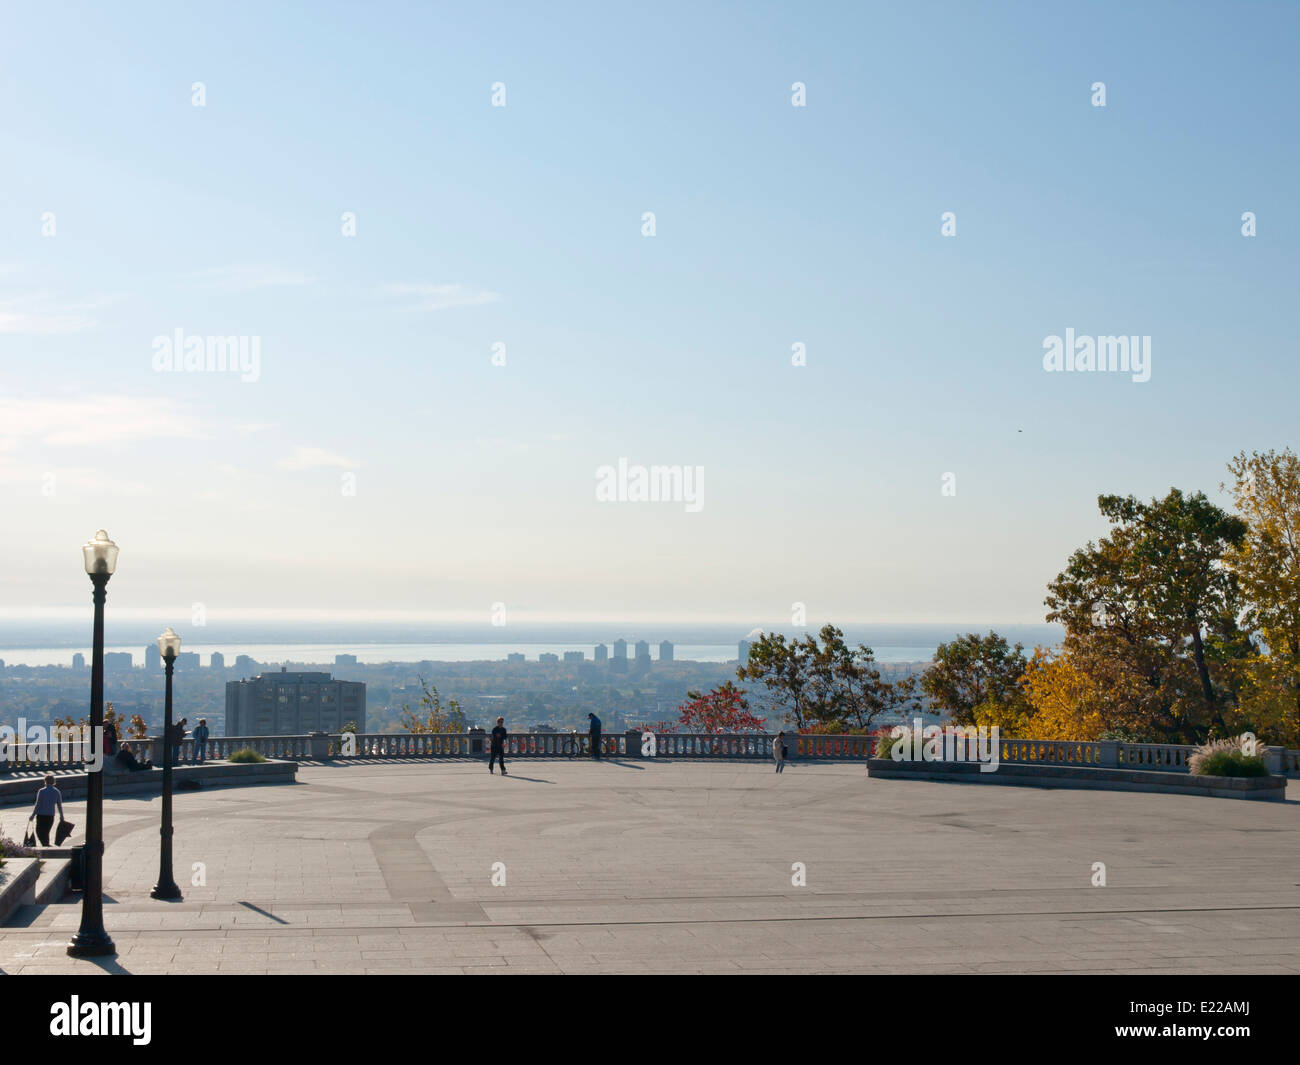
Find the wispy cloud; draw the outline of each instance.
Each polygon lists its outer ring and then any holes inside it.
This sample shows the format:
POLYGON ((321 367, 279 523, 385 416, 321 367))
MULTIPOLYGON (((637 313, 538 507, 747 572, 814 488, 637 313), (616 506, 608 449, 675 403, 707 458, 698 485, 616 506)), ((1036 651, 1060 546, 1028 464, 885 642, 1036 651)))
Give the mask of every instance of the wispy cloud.
POLYGON ((174 438, 200 438, 204 435, 197 419, 183 407, 168 398, 109 395, 100 397, 21 400, 0 397, 0 448, 11 446, 17 441, 31 439, 53 446, 80 446, 143 439, 174 438))
POLYGON ((404 298, 404 311, 435 311, 459 307, 484 305, 501 301, 501 294, 488 290, 471 288, 458 283, 448 284, 396 284, 387 286, 383 291, 387 294, 404 298))
POLYGON ((309 285, 319 278, 306 272, 267 265, 247 264, 227 266, 200 271, 186 276, 201 287, 231 291, 247 291, 266 288, 309 285))
POLYGON ((115 302, 115 297, 105 295, 77 301, 64 302, 48 292, 32 292, 0 301, 0 334, 61 334, 81 332, 96 328, 100 324, 92 313, 115 302))
POLYGON ((320 448, 296 446, 291 455, 280 460, 277 465, 280 469, 295 471, 323 468, 355 468, 358 463, 320 448))
POLYGON ((251 423, 236 423, 232 425, 232 430, 237 434, 245 436, 259 433, 277 426, 277 422, 253 422, 251 423))

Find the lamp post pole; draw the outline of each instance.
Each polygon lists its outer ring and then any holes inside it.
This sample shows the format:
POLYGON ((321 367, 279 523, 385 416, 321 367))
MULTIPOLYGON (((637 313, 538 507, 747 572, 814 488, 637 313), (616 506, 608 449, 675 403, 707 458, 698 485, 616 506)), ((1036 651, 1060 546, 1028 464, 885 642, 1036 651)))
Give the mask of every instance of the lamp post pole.
POLYGON ((173 821, 172 806, 173 760, 174 753, 172 736, 173 700, 173 673, 180 639, 169 627, 159 639, 159 647, 162 652, 166 669, 164 731, 164 747, 160 867, 158 882, 151 892, 151 897, 162 900, 180 900, 183 894, 173 878, 173 821))
MULTIPOLYGON (((102 860, 104 851, 103 830, 103 775, 101 762, 100 770, 87 767, 87 823, 84 849, 83 903, 80 928, 67 947, 67 953, 74 957, 93 957, 116 954, 116 949, 103 924, 102 860)), ((104 619, 106 586, 112 574, 118 549, 101 529, 94 540, 85 545, 86 568, 93 585, 94 618, 90 710, 91 741, 103 755, 104 619)))

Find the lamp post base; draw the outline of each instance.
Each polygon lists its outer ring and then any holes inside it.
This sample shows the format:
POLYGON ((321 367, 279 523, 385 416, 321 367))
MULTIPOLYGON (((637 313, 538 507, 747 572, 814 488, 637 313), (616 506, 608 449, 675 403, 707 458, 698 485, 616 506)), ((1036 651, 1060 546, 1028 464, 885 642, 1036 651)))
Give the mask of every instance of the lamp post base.
POLYGON ((160 900, 182 900, 182 895, 181 888, 173 881, 166 883, 160 883, 153 888, 150 894, 152 898, 160 900))
POLYGON ((116 948, 113 942, 106 932, 83 932, 79 931, 68 944, 67 955, 74 957, 97 957, 117 954, 116 948))

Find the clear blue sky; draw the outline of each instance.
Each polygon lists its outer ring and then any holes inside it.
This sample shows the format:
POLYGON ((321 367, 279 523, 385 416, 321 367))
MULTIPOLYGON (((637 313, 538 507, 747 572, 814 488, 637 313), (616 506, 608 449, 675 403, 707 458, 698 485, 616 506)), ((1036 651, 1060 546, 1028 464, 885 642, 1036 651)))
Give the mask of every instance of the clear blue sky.
POLYGON ((120 610, 303 611, 486 616, 501 601, 511 617, 656 617, 774 623, 805 602, 809 621, 1041 621, 1043 587, 1077 545, 1102 533, 1097 493, 1217 489, 1236 450, 1295 446, 1299 7, 1288 4, 676 4, 613 12, 608 5, 174 4, 11 6, 0 29, 0 599, 4 612, 85 608, 78 545, 102 525, 123 547, 111 601, 120 610), (1043 338, 1066 332, 1152 336, 1152 379, 1043 372, 1043 338), (595 470, 618 462, 704 466, 704 509, 597 502, 595 470), (154 372, 152 340, 174 331, 260 338, 261 378, 154 372), (956 212, 957 236, 940 236, 942 212, 956 212), (1241 236, 1242 212, 1256 212, 1258 236, 1241 236), (356 237, 340 235, 342 212, 356 212, 356 237), (807 107, 791 107, 793 82, 806 83, 807 107), (790 366, 794 342, 807 344, 807 366, 790 366), (641 236, 642 212, 656 213, 657 235, 641 236), (491 107, 492 83, 506 84, 506 107, 491 107), (1107 107, 1090 104, 1095 81, 1106 83, 1107 107))

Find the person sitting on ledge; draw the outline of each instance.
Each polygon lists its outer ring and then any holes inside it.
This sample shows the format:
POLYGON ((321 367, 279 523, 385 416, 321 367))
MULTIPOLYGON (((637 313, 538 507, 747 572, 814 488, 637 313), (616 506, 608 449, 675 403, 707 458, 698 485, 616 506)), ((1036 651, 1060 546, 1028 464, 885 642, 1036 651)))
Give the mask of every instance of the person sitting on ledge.
POLYGON ((123 742, 114 760, 120 765, 131 771, 151 770, 153 767, 146 759, 143 763, 137 760, 132 752, 130 743, 123 742))

